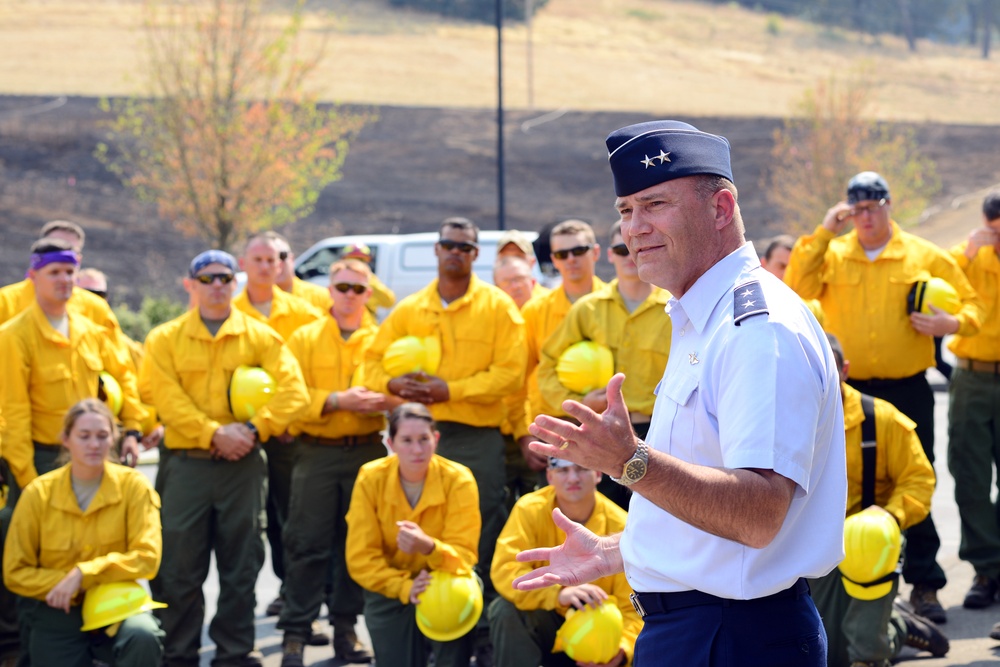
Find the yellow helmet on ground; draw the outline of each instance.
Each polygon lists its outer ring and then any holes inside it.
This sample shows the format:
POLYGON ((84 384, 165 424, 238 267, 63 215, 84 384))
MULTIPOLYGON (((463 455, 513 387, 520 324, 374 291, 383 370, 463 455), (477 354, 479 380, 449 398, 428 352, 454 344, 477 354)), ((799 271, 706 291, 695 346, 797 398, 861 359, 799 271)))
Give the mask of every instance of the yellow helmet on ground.
POLYGON ((918 312, 929 315, 934 313, 928 307, 932 305, 952 315, 956 314, 961 308, 961 301, 955 288, 949 282, 937 277, 933 277, 927 280, 914 283, 907 297, 908 312, 918 312))
POLYGON ((254 417, 260 409, 268 403, 276 392, 276 383, 270 374, 262 368, 242 365, 236 368, 231 379, 229 390, 229 402, 233 416, 239 421, 246 421, 254 417))
POLYGON ((895 578, 901 550, 901 533, 895 518, 880 507, 870 507, 847 518, 844 527, 844 539, 845 557, 839 567, 845 589, 850 596, 862 600, 873 600, 883 597, 889 593, 895 578))
POLYGON ((101 584, 87 591, 84 600, 82 611, 83 624, 80 631, 91 631, 117 623, 137 614, 157 608, 166 608, 166 604, 153 601, 143 586, 133 581, 124 581, 101 584))
POLYGON ((98 397, 106 403, 114 416, 119 416, 123 403, 123 393, 120 384, 111 374, 106 371, 101 371, 99 374, 98 397))
POLYGON ((588 606, 582 610, 570 609, 563 624, 558 631, 553 651, 564 651, 572 659, 579 662, 607 663, 618 653, 623 632, 623 618, 614 595, 610 597, 596 608, 588 606))
POLYGON ((586 394, 595 389, 605 387, 614 373, 614 359, 611 351, 608 347, 586 339, 569 346, 560 356, 556 365, 556 372, 560 383, 567 389, 578 394, 586 394))
POLYGON ((382 362, 384 370, 392 377, 397 377, 410 373, 422 372, 432 375, 436 374, 440 365, 441 355, 440 342, 436 336, 419 337, 410 335, 399 338, 388 346, 383 356, 382 362))
POLYGON ((443 642, 458 639, 473 629, 481 615, 483 607, 483 595, 479 582, 473 574, 463 575, 456 575, 443 571, 432 571, 430 585, 419 597, 420 602, 416 607, 415 615, 418 628, 430 640, 443 642))

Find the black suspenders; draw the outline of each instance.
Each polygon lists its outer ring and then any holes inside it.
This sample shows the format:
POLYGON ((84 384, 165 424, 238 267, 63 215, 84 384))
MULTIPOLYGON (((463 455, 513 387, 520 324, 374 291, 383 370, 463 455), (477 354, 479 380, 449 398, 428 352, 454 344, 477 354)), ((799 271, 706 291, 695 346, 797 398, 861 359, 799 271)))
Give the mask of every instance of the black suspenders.
POLYGON ((876 451, 876 428, 874 398, 865 394, 861 394, 861 401, 864 419, 861 425, 862 469, 862 498, 861 505, 863 509, 875 504, 876 451))

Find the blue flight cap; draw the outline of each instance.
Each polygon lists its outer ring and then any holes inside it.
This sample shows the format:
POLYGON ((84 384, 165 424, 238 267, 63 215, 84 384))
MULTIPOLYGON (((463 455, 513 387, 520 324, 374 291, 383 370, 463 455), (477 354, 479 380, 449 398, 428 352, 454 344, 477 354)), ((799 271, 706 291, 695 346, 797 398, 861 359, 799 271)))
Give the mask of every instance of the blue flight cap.
POLYGON ((235 273, 238 271, 238 265, 236 259, 231 255, 224 251, 216 249, 212 249, 203 252, 196 256, 191 262, 189 268, 189 277, 195 277, 199 271, 210 264, 217 263, 225 266, 235 273))
POLYGON ((659 120, 631 125, 612 132, 606 140, 617 196, 627 196, 669 180, 699 174, 718 175, 733 181, 728 140, 724 137, 703 132, 689 124, 671 120, 659 120))

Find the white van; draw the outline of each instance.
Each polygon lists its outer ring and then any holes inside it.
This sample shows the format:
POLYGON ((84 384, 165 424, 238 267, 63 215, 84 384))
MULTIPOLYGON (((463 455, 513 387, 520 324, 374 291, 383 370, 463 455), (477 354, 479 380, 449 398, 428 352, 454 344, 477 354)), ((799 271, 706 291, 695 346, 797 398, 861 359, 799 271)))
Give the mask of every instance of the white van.
MULTIPOLYGON (((297 256, 295 263, 295 272, 302 279, 324 286, 328 285, 328 271, 331 264, 338 259, 343 248, 351 244, 366 244, 371 250, 373 259, 371 265, 378 278, 395 293, 397 301, 421 289, 437 278, 438 264, 433 248, 439 237, 438 231, 411 234, 363 235, 331 237, 321 240, 297 256)), ((496 245, 503 232, 494 230, 481 230, 478 235, 479 254, 473 266, 478 277, 492 284, 493 280, 492 272, 497 250, 496 245)), ((538 282, 548 283, 536 266, 533 271, 538 282)), ((536 232, 522 232, 531 242, 537 237, 536 232)), ((385 312, 379 312, 380 318, 385 316, 385 312)))

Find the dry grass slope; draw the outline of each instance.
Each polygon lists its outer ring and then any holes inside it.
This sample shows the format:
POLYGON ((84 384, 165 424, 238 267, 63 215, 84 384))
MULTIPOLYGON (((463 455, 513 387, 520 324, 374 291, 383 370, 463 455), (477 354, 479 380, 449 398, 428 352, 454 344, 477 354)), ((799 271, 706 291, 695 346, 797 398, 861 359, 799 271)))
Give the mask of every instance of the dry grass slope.
MULTIPOLYGON (((879 117, 896 121, 1000 124, 1000 57, 984 62, 975 49, 920 42, 918 54, 908 53, 904 41, 890 37, 876 39, 782 18, 776 35, 768 31, 768 16, 735 7, 663 0, 551 0, 533 23, 534 107, 539 109, 620 110, 694 116, 783 116, 805 87, 835 72, 845 72, 865 61, 877 72, 879 91, 876 112, 879 117)), ((316 91, 326 100, 387 105, 488 108, 495 105, 495 31, 490 27, 389 8, 387 0, 328 0, 309 4, 306 45, 311 48, 326 40, 325 59, 314 81, 316 91)), ((140 0, 6 0, 0 4, 0 93, 21 94, 119 95, 142 92, 142 80, 134 65, 142 56, 140 0)), ((506 102, 513 107, 527 107, 527 32, 524 25, 510 25, 505 34, 506 102)), ((282 1, 274 7, 276 26, 283 15, 282 1)))

